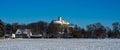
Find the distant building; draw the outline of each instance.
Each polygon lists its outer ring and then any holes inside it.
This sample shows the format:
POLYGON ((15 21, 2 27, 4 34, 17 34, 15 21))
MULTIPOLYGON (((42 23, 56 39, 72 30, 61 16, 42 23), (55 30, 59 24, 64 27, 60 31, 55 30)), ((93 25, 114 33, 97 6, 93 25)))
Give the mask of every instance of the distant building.
MULTIPOLYGON (((16 33, 15 34, 15 38, 40 38, 44 35, 40 34, 32 34, 30 29, 17 29, 16 33)), ((33 33, 34 33, 34 32, 33 31, 33 33)))
POLYGON ((32 36, 32 34, 30 30, 31 29, 17 29, 16 33, 15 34, 15 38, 30 38, 28 37, 32 36))
POLYGON ((71 24, 69 22, 62 20, 62 17, 58 17, 58 20, 53 21, 53 23, 59 24, 63 25, 63 24, 67 25, 71 24))
MULTIPOLYGON (((54 20, 50 23, 57 24, 61 24, 59 25, 60 27, 58 33, 58 35, 59 33, 58 38, 61 37, 67 37, 65 38, 73 37, 69 34, 71 34, 70 29, 75 27, 68 22, 62 19, 62 17, 58 17, 58 19, 56 20, 54 20)), ((54 35, 53 34, 53 36, 54 36, 54 35)))

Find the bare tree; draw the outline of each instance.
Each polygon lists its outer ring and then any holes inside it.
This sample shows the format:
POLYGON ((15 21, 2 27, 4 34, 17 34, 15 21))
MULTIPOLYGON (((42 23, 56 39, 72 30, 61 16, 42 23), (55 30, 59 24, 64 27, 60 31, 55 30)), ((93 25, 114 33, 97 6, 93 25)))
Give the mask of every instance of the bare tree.
POLYGON ((113 28, 112 33, 110 36, 116 38, 114 37, 119 38, 120 38, 120 23, 119 22, 115 22, 113 23, 112 24, 113 28))
POLYGON ((94 23, 96 24, 91 24, 87 26, 87 28, 88 36, 93 38, 103 38, 107 37, 106 30, 104 26, 100 23, 94 23), (91 35, 92 36, 90 36, 90 35, 91 35))
POLYGON ((5 26, 2 20, 0 20, 0 37, 3 37, 5 33, 5 26))

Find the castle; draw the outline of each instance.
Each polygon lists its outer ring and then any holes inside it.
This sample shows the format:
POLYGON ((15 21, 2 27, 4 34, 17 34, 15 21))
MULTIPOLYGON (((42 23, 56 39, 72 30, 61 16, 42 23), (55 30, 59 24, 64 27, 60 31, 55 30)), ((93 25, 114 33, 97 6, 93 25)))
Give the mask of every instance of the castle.
POLYGON ((58 17, 58 20, 53 21, 53 23, 64 25, 69 25, 70 23, 66 21, 62 20, 62 17, 58 17))

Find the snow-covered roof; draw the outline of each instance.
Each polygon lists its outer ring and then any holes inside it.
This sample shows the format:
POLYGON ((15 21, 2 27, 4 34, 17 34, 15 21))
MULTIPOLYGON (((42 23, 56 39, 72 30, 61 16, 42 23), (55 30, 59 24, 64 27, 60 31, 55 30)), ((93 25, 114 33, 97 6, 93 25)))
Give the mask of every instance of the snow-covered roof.
POLYGON ((31 32, 29 29, 17 29, 16 33, 14 34, 27 34, 31 32))

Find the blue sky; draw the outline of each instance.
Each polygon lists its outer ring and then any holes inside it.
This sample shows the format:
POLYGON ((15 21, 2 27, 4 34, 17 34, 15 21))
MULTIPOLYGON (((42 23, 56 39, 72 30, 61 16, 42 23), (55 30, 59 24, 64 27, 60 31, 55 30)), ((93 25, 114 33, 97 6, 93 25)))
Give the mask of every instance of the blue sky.
POLYGON ((64 20, 68 21, 73 24, 76 24, 82 27, 85 27, 86 25, 98 22, 101 22, 103 25, 111 27, 111 23, 116 22, 120 22, 120 0, 0 0, 0 19, 7 23, 12 23, 17 22, 21 24, 26 24, 34 22, 37 22, 41 20, 48 22, 49 22, 54 19, 57 19, 58 16, 62 16, 64 20))

